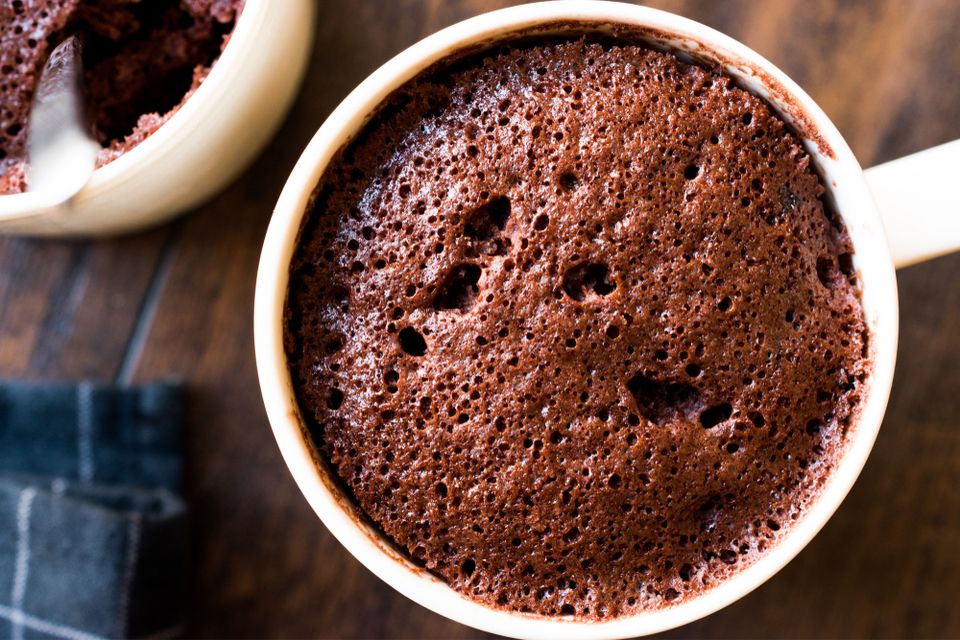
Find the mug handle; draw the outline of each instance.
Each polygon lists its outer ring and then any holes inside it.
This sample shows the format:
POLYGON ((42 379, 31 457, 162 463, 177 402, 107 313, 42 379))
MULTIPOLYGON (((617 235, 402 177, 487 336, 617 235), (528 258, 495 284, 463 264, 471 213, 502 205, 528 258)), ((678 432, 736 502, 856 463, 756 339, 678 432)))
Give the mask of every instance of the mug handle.
POLYGON ((864 170, 865 177, 879 209, 895 267, 901 268, 960 249, 960 139, 864 170))

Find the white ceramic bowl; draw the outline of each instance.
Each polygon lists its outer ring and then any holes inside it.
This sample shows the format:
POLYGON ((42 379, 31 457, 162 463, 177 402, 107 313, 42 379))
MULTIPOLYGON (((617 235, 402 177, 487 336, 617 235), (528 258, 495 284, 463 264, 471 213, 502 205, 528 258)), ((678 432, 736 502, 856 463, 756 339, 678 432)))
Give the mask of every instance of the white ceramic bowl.
POLYGON ((244 170, 272 137, 296 94, 308 59, 314 22, 315 0, 247 0, 227 45, 197 92, 150 137, 114 161, 96 170, 90 181, 67 206, 49 208, 33 193, 0 196, 0 233, 58 236, 104 235, 130 231, 161 222, 210 198, 244 170))
MULTIPOLYGON (((453 620, 499 635, 531 638, 624 638, 654 633, 688 623, 730 604, 770 578, 806 545, 839 506, 862 469, 880 427, 891 386, 897 346, 898 309, 894 267, 879 214, 861 168, 842 136, 812 99, 775 66, 744 45, 696 22, 649 8, 608 2, 569 1, 525 5, 482 15, 440 31, 397 55, 361 83, 326 120, 298 161, 280 197, 264 243, 258 275, 254 318, 257 363, 265 406, 281 452, 301 490, 328 528, 354 556, 383 580, 414 601, 453 620), (641 30, 651 46, 669 48, 718 65, 767 101, 800 132, 827 189, 827 196, 845 221, 856 250, 854 262, 861 275, 863 307, 871 335, 870 352, 875 368, 867 383, 860 421, 851 431, 847 450, 819 498, 778 544, 752 565, 710 590, 663 609, 600 622, 543 617, 489 608, 455 592, 443 582, 412 564, 355 515, 356 508, 327 475, 305 433, 291 384, 282 343, 284 302, 287 294, 288 270, 301 222, 315 188, 333 154, 349 140, 387 95, 436 61, 467 46, 486 44, 527 29, 610 29, 614 24, 641 30)), ((899 246, 898 253, 905 262, 935 250, 916 243, 911 247, 899 246)))

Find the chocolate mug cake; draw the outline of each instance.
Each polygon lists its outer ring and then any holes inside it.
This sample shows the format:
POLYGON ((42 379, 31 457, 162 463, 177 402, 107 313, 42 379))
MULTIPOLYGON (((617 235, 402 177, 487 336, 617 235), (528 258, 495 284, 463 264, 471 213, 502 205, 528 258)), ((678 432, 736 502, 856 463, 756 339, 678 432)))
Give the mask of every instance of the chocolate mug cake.
POLYGON ((765 103, 721 73, 635 43, 587 36, 520 41, 438 64, 402 86, 326 168, 304 223, 290 269, 283 340, 298 404, 317 451, 365 516, 413 560, 455 589, 487 605, 544 615, 604 619, 670 606, 710 589, 751 564, 782 538, 818 496, 855 428, 871 360, 850 241, 841 221, 822 200, 823 187, 797 137, 765 103))
POLYGON ((104 147, 97 164, 104 165, 136 146, 159 128, 193 93, 202 82, 227 41, 243 5, 243 0, 38 0, 28 2, 16 0, 0 4, 0 87, 4 99, 0 111, 0 195, 26 191, 26 151, 27 125, 33 93, 49 53, 62 39, 77 33, 83 42, 85 71, 83 84, 94 136, 104 147))

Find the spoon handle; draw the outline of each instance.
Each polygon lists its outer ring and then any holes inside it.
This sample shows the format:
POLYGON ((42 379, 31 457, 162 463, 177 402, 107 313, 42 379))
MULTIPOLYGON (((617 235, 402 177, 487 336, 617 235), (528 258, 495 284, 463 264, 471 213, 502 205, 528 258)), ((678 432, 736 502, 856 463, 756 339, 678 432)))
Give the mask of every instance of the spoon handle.
POLYGON ((29 190, 41 196, 52 205, 67 202, 88 182, 95 168, 99 145, 91 138, 84 114, 82 91, 82 67, 81 44, 77 36, 70 36, 53 50, 42 72, 34 97, 30 116, 28 136, 29 172, 29 190))

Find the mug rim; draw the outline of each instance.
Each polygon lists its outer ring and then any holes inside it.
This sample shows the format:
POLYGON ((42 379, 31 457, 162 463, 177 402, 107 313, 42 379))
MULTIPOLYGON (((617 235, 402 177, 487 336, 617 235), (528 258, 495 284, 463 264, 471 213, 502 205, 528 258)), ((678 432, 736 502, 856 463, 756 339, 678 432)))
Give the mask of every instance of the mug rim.
MULTIPOLYGON (((211 66, 207 75, 192 94, 156 130, 135 146, 109 162, 95 169, 88 182, 76 195, 77 199, 90 197, 137 178, 145 164, 159 157, 176 153, 179 142, 193 135, 206 119, 208 113, 215 110, 243 69, 247 51, 255 50, 258 19, 269 10, 270 0, 245 0, 226 43, 211 66)), ((0 195, 0 221, 28 218, 47 213, 56 208, 44 201, 43 194, 27 191, 18 193, 0 195)))
POLYGON ((645 635, 675 628, 715 612, 754 590, 788 563, 829 520, 858 477, 875 440, 889 397, 896 355, 898 314, 895 274, 880 219, 857 160, 835 126, 809 96, 773 64, 738 41, 692 20, 651 8, 606 1, 558 0, 517 6, 482 14, 434 33, 395 56, 358 85, 327 118, 301 156, 281 193, 266 235, 257 276, 254 315, 254 333, 257 368, 266 411, 281 453, 299 488, 327 528, 363 565, 406 597, 443 616, 478 629, 507 636, 531 638, 618 638, 645 635), (726 73, 737 77, 805 135, 803 142, 853 242, 866 322, 869 328, 873 370, 867 382, 863 404, 843 454, 817 498, 785 535, 750 565, 710 589, 667 607, 599 621, 542 616, 489 607, 458 593, 437 577, 415 566, 357 514, 359 510, 335 485, 306 438, 283 350, 283 318, 290 263, 302 222, 319 179, 334 154, 352 137, 393 90, 448 55, 480 43, 503 40, 527 29, 557 22, 568 23, 571 31, 596 23, 645 28, 667 40, 653 40, 716 59, 726 73))

